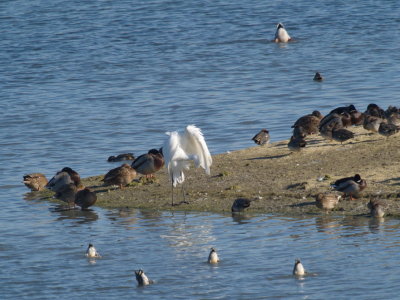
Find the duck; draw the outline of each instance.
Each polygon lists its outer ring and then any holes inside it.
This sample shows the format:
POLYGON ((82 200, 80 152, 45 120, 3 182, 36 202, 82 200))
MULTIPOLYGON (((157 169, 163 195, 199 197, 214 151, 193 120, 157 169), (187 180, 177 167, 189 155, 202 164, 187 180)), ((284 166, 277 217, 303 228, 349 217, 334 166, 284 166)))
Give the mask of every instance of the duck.
POLYGON ((135 160, 133 153, 127 153, 123 154, 120 154, 116 156, 109 156, 107 160, 109 162, 118 162, 128 160, 135 160))
POLYGON ((316 195, 316 206, 321 209, 328 210, 332 210, 339 202, 341 198, 341 196, 333 193, 320 193, 316 195))
POLYGON ((275 37, 274 41, 277 43, 284 43, 288 42, 292 40, 291 38, 284 27, 282 23, 278 23, 277 25, 276 34, 275 32, 275 37))
POLYGON ((159 171, 164 165, 165 161, 162 153, 162 149, 158 150, 156 149, 150 149, 147 154, 140 155, 140 156, 135 159, 131 165, 131 166, 136 172, 144 175, 147 177, 153 177, 155 172, 159 171))
POLYGON ((370 210, 371 217, 379 218, 383 218, 385 214, 385 212, 386 204, 377 200, 373 200, 371 199, 367 206, 370 210))
POLYGON ((357 110, 353 104, 351 104, 348 106, 338 107, 332 110, 329 114, 333 114, 335 113, 340 115, 341 114, 347 112, 345 113, 351 114, 352 112, 356 112, 357 110))
POLYGON ((294 152, 294 151, 298 152, 299 151, 303 148, 306 147, 306 143, 307 144, 303 137, 297 137, 291 136, 290 140, 288 144, 288 147, 290 151, 294 152))
POLYGON ((377 133, 379 130, 380 124, 386 122, 384 119, 379 117, 366 114, 365 113, 364 119, 363 128, 373 133, 377 133))
POLYGON ((346 129, 342 128, 338 129, 332 130, 331 137, 332 135, 332 139, 343 144, 343 142, 344 142, 350 139, 354 138, 354 133, 346 129))
POLYGON ((216 248, 211 248, 208 258, 208 263, 211 264, 216 264, 220 261, 217 253, 215 249, 216 248))
POLYGON ((23 176, 23 183, 32 191, 40 191, 44 190, 48 182, 48 181, 45 175, 41 173, 30 173, 32 174, 27 174, 23 176))
POLYGON ((123 164, 119 167, 112 169, 106 174, 102 180, 106 185, 118 185, 121 190, 124 186, 132 182, 132 181, 136 176, 136 172, 130 165, 125 163, 126 164, 123 164))
MULTIPOLYGON (((323 116, 317 109, 310 114, 301 117, 296 121, 292 127, 293 128, 299 128, 299 130, 303 133, 307 135, 315 134, 319 132, 319 126, 320 122, 323 117, 323 116)), ((293 135, 294 135, 298 134, 297 133, 296 131, 293 135)))
POLYGON ((385 111, 380 107, 376 104, 372 103, 368 105, 366 111, 364 112, 367 116, 368 115, 380 118, 384 118, 385 116, 385 111))
POLYGON ((89 243, 88 247, 86 251, 86 257, 91 258, 100 258, 101 256, 97 251, 93 245, 94 244, 89 243))
POLYGON ((400 126, 400 109, 394 106, 389 106, 385 112, 385 117, 390 125, 391 124, 392 124, 400 126))
POLYGON ((303 265, 300 260, 301 259, 295 259, 295 262, 293 270, 293 275, 298 276, 302 276, 306 274, 306 272, 303 265))
POLYGON ((330 186, 334 189, 340 192, 344 192, 344 198, 347 194, 349 196, 350 200, 354 200, 353 199, 354 194, 357 198, 359 194, 359 193, 364 190, 367 186, 367 184, 365 180, 360 178, 362 177, 358 174, 357 174, 353 177, 348 177, 342 178, 338 180, 333 184, 330 186))
POLYGON ((350 114, 351 125, 358 126, 363 125, 364 121, 364 113, 357 111, 355 111, 351 113, 350 114))
POLYGON ((55 176, 52 177, 45 187, 55 192, 59 192, 57 191, 64 185, 66 185, 73 182, 78 189, 82 189, 83 187, 82 183, 81 182, 80 176, 77 172, 67 166, 60 171, 57 172, 55 176))
POLYGON ((62 201, 67 203, 70 208, 73 208, 75 205, 75 197, 77 192, 77 188, 75 184, 72 182, 63 185, 58 188, 54 197, 62 201))
POLYGON ((252 200, 245 198, 237 198, 233 203, 231 209, 232 213, 234 213, 243 212, 246 207, 247 209, 250 205, 252 200))
POLYGON ((344 128, 342 119, 340 115, 336 113, 330 113, 321 120, 319 126, 319 131, 322 137, 326 138, 327 139, 332 140, 332 131, 335 130, 344 128))
POLYGON ((316 81, 320 82, 324 80, 324 79, 320 73, 318 72, 316 72, 314 77, 313 80, 316 81))
POLYGON ((85 210, 89 207, 95 204, 97 200, 97 196, 95 192, 91 189, 86 187, 87 188, 85 188, 81 190, 76 193, 74 203, 80 207, 81 207, 81 210, 85 210))
POLYGON ((386 138, 390 137, 390 136, 395 134, 399 131, 400 127, 394 124, 388 124, 384 122, 383 122, 379 124, 378 132, 379 134, 385 136, 386 138))
POLYGON ((140 269, 135 271, 135 276, 139 287, 140 286, 144 286, 155 283, 154 282, 154 281, 149 279, 146 275, 142 269, 140 269))
POLYGON ((269 143, 270 141, 270 137, 269 132, 268 130, 264 128, 265 129, 261 129, 252 139, 256 144, 262 146, 260 145, 265 145, 269 143))

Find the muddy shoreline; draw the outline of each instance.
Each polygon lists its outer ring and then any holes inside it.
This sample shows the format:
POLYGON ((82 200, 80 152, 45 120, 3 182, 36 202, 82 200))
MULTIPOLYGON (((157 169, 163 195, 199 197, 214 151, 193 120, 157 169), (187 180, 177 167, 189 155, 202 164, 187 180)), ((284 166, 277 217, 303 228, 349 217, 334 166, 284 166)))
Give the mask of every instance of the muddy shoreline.
MULTIPOLYGON (((387 203, 386 215, 400 216, 400 134, 387 138, 374 134, 370 134, 361 128, 350 128, 355 134, 355 138, 345 144, 325 140, 318 135, 307 138, 307 147, 300 152, 291 153, 287 147, 287 141, 276 142, 265 146, 256 146, 228 153, 214 155, 211 170, 211 176, 206 175, 203 169, 192 168, 186 172, 185 197, 189 203, 171 207, 171 185, 165 168, 156 173, 156 178, 150 181, 139 176, 122 191, 113 186, 103 186, 101 180, 104 175, 83 178, 83 185, 95 189, 98 199, 96 205, 100 207, 122 209, 131 208, 161 210, 224 212, 230 212, 233 201, 240 197, 256 199, 246 211, 250 213, 272 213, 290 215, 317 214, 327 213, 315 206, 315 194, 331 191, 330 184, 337 179, 359 173, 367 182, 368 186, 357 200, 341 200, 336 208, 328 214, 353 215, 369 215, 367 204, 370 199, 379 199, 387 203)), ((183 200, 180 186, 175 191, 175 202, 183 200)))

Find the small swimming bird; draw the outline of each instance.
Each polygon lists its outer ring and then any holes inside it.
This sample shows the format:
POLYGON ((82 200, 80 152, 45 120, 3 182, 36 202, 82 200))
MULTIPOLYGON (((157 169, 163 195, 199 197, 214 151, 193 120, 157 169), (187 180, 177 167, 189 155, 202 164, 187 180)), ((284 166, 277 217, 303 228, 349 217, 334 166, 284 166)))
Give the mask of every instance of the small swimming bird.
POLYGON ((342 128, 340 129, 332 130, 331 136, 332 134, 332 139, 343 144, 343 142, 344 142, 350 139, 354 138, 354 133, 346 129, 342 128))
POLYGON ((247 209, 250 205, 252 200, 244 198, 237 198, 233 203, 231 209, 232 212, 235 213, 239 212, 243 212, 246 207, 247 209))
POLYGON ((265 129, 262 129, 260 132, 255 135, 252 139, 256 144, 260 145, 264 145, 269 143, 270 142, 270 138, 269 131, 265 129))
POLYGON ((156 149, 150 149, 147 154, 145 154, 141 155, 134 160, 132 164, 132 168, 136 170, 136 172, 144 175, 147 177, 151 177, 155 176, 153 174, 159 170, 164 166, 164 159, 163 155, 161 151, 156 149))
POLYGON ((319 72, 316 72, 314 77, 313 80, 316 81, 320 81, 318 82, 323 81, 324 78, 322 76, 319 72))
POLYGON ((213 248, 212 247, 208 257, 208 263, 211 264, 216 264, 220 261, 217 253, 215 249, 213 248))
POLYGON ((85 210, 89 207, 95 204, 97 200, 97 196, 95 192, 89 188, 85 188, 85 189, 78 191, 75 196, 75 204, 82 208, 81 209, 81 210, 85 210))
MULTIPOLYGON (((296 121, 292 127, 298 130, 302 133, 306 134, 307 135, 315 134, 319 132, 319 126, 320 122, 323 117, 321 113, 317 110, 312 112, 312 113, 301 117, 296 121)), ((295 129, 293 134, 295 137, 298 136, 298 133, 295 129)))
POLYGON ((154 282, 154 281, 149 279, 146 275, 142 269, 140 269, 135 271, 135 275, 137 282, 139 286, 143 286, 147 285, 155 283, 154 282))
POLYGON ((316 195, 316 206, 321 209, 330 210, 332 210, 338 203, 342 196, 331 193, 320 193, 316 195))
POLYGON ((386 204, 378 200, 373 200, 371 199, 367 206, 370 209, 370 213, 372 217, 381 218, 383 218, 385 214, 385 210, 386 204))
POLYGON ((400 127, 396 125, 392 124, 388 124, 384 122, 383 122, 379 124, 378 132, 379 134, 384 136, 387 138, 392 135, 396 134, 399 131, 400 127))
POLYGON ((54 197, 58 199, 67 203, 69 207, 69 208, 73 208, 75 205, 75 197, 77 192, 77 188, 75 184, 71 182, 72 183, 62 185, 58 189, 57 187, 57 191, 54 197))
MULTIPOLYGON (((183 171, 189 169, 189 161, 193 160, 195 164, 195 167, 201 167, 205 170, 206 174, 210 175, 210 168, 212 164, 212 158, 202 133, 200 129, 193 125, 188 125, 183 134, 179 134, 177 131, 165 133, 169 136, 162 148, 166 167, 171 180, 172 190, 172 205, 174 205, 174 196, 173 189, 178 184, 183 184, 185 177, 183 171)), ((180 203, 187 203, 185 199, 180 203)), ((182 186, 183 198, 184 196, 184 191, 182 186)))
POLYGON ((123 154, 120 154, 116 156, 109 156, 107 160, 109 162, 118 162, 128 160, 135 160, 133 153, 127 153, 123 154))
POLYGON ((93 244, 90 243, 88 246, 86 253, 86 257, 91 258, 100 258, 101 256, 97 251, 93 245, 93 244))
POLYGON ((291 41, 291 38, 284 27, 283 24, 279 23, 278 22, 277 27, 275 34, 275 39, 273 40, 277 43, 285 43, 291 41))
POLYGON ((106 174, 102 180, 107 185, 118 185, 120 189, 124 189, 122 188, 133 181, 132 180, 136 177, 136 172, 130 165, 125 163, 119 167, 112 169, 106 174))
POLYGON ((347 194, 350 198, 350 200, 353 200, 353 196, 354 196, 358 197, 359 193, 365 189, 367 185, 366 181, 360 178, 362 177, 358 174, 357 173, 354 177, 350 177, 342 178, 338 180, 333 184, 330 186, 336 190, 344 193, 345 198, 347 194))
POLYGON ((45 175, 41 173, 32 173, 23 176, 23 182, 25 185, 26 186, 32 190, 30 191, 42 191, 45 187, 47 185, 48 181, 45 175))
POLYGON ((300 276, 301 276, 305 275, 306 271, 305 271, 304 267, 301 262, 300 259, 296 259, 295 262, 293 270, 293 275, 300 276))
POLYGON ((288 147, 290 151, 294 151, 298 152, 299 151, 303 148, 306 147, 306 143, 307 144, 303 137, 297 137, 291 136, 290 140, 288 144, 288 147))

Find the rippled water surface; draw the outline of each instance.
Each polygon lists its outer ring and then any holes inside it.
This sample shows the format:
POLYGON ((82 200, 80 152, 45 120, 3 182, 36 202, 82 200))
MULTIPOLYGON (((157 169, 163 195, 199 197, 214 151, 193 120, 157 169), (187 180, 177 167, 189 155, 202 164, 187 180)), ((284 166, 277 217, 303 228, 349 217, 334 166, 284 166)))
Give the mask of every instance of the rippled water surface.
POLYGON ((1 298, 76 298, 80 297, 127 298, 149 297, 169 299, 272 298, 343 299, 356 298, 397 298, 396 284, 400 278, 398 269, 398 220, 391 219, 375 224, 367 218, 281 218, 277 216, 256 216, 239 222, 226 215, 130 211, 108 211, 95 207, 91 212, 55 212, 55 204, 30 195, 21 183, 22 174, 43 171, 49 178, 62 167, 70 166, 84 177, 104 173, 114 166, 105 162, 108 156, 128 151, 138 155, 163 143, 165 131, 180 130, 192 122, 202 128, 212 154, 253 146, 251 138, 262 127, 269 128, 273 142, 289 138, 291 125, 299 116, 317 109, 325 114, 336 106, 354 104, 362 112, 370 102, 385 107, 399 104, 400 21, 398 1, 203 1, 114 1, 16 0, 0 2, 0 235, 1 298), (277 22, 283 22, 295 41, 288 44, 271 43, 277 22), (147 288, 136 288, 133 271, 141 266, 157 283, 147 288), (295 257, 302 258, 305 265, 313 274, 302 279, 290 276, 295 257), (94 263, 86 260, 83 255, 88 242, 93 242, 104 255, 94 263), (216 246, 223 261, 216 267, 209 267, 205 262, 210 246, 216 246), (327 79, 320 84, 312 80, 317 70, 327 79))

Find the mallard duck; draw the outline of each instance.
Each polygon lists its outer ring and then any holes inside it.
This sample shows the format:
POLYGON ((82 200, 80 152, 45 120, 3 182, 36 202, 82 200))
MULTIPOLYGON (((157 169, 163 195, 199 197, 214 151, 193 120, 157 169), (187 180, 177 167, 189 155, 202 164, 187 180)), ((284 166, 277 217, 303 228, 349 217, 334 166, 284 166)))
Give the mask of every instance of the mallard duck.
POLYGON ((101 256, 97 251, 93 245, 93 244, 90 243, 88 246, 86 253, 86 257, 91 258, 100 258, 101 256))
POLYGON ((384 110, 377 105, 377 104, 372 103, 368 105, 366 111, 364 113, 367 115, 374 116, 380 118, 385 118, 385 114, 384 110))
POLYGON ((255 135, 252 139, 256 144, 260 145, 264 145, 269 143, 270 142, 270 138, 269 131, 265 129, 262 129, 260 132, 255 135))
POLYGON ((342 196, 331 193, 320 193, 316 195, 316 206, 321 209, 330 210, 332 210, 338 203, 342 196))
POLYGON ((296 259, 295 262, 293 270, 293 275, 300 276, 306 275, 304 274, 306 273, 304 267, 301 262, 300 259, 296 259))
POLYGON ((306 147, 306 141, 301 137, 297 137, 291 136, 290 140, 288 144, 288 147, 290 151, 297 151, 297 152, 301 150, 302 148, 306 147))
POLYGON ((350 104, 352 105, 342 107, 338 107, 332 110, 329 114, 333 114, 335 113, 341 115, 339 114, 346 113, 351 114, 352 112, 356 112, 357 110, 354 105, 350 104))
POLYGON ((105 175, 103 180, 106 185, 118 185, 122 190, 125 185, 126 185, 132 182, 132 181, 136 176, 136 171, 128 164, 124 164, 119 167, 112 169, 105 175))
POLYGON ((70 208, 75 206, 75 197, 77 192, 77 188, 75 184, 71 182, 72 183, 62 185, 58 188, 57 189, 57 193, 56 191, 55 198, 56 198, 67 203, 70 208))
POLYGON ((55 192, 56 192, 64 185, 71 183, 71 182, 75 184, 78 189, 82 189, 83 187, 80 177, 78 173, 72 169, 68 167, 64 167, 61 171, 57 172, 55 176, 51 179, 50 180, 46 186, 46 188, 47 188, 55 192))
POLYGON ((344 142, 350 139, 354 138, 354 136, 353 132, 343 128, 339 129, 332 130, 331 136, 332 134, 332 139, 343 144, 343 142, 344 142))
POLYGON ((277 25, 276 34, 275 32, 275 37, 274 41, 277 43, 285 43, 291 41, 291 38, 284 27, 283 24, 279 23, 277 25))
POLYGON ((32 173, 23 176, 23 183, 29 188, 33 191, 40 191, 44 189, 48 182, 48 181, 45 175, 41 173, 32 173))
POLYGON ((123 154, 120 154, 116 156, 109 156, 107 160, 109 162, 118 162, 128 160, 135 160, 133 153, 127 153, 123 154))
POLYGON ((399 108, 393 106, 389 106, 387 110, 385 112, 385 117, 387 120, 389 124, 400 125, 400 109, 397 109, 399 108))
POLYGON ((386 122, 385 120, 379 117, 370 115, 365 115, 364 118, 363 128, 374 133, 377 133, 379 130, 380 124, 386 122))
POLYGON ((249 207, 251 203, 252 200, 244 198, 239 198, 235 200, 232 205, 231 210, 233 213, 242 212, 244 211, 244 209, 249 207))
POLYGON ((383 122, 379 124, 378 132, 379 134, 384 136, 387 138, 392 135, 396 134, 399 131, 400 127, 397 127, 399 126, 392 124, 388 124, 383 122))
POLYGON ((363 125, 364 121, 364 113, 356 111, 351 113, 350 112, 351 121, 351 125, 357 126, 362 125, 363 125))
POLYGON ((135 271, 135 275, 137 282, 139 286, 143 286, 148 285, 154 283, 152 279, 151 281, 146 275, 143 270, 140 269, 135 271))
POLYGON ((344 197, 349 194, 350 200, 353 200, 352 196, 354 196, 358 197, 359 193, 365 189, 367 185, 366 181, 360 178, 362 177, 358 174, 357 174, 353 177, 348 177, 337 180, 333 185, 330 186, 336 190, 344 193, 344 197))
POLYGON ((322 137, 331 140, 333 139, 332 135, 332 131, 335 130, 341 129, 344 127, 343 124, 342 118, 339 114, 335 113, 330 113, 330 114, 324 117, 320 122, 319 127, 319 131, 322 137))
POLYGON ((324 78, 322 76, 319 72, 316 72, 314 77, 313 80, 316 81, 323 81, 324 78))
POLYGON ((147 154, 145 154, 141 155, 134 160, 131 166, 136 172, 144 175, 147 177, 152 177, 154 173, 161 169, 164 165, 164 158, 161 151, 160 151, 156 149, 150 149, 147 154))
POLYGON ((208 263, 211 264, 217 264, 219 262, 219 258, 217 253, 215 249, 213 248, 212 247, 208 257, 208 263))
MULTIPOLYGON (((312 114, 309 114, 301 117, 296 121, 292 127, 293 128, 299 128, 300 132, 305 134, 308 135, 315 134, 319 132, 319 126, 320 122, 323 117, 321 113, 318 111, 313 111, 312 114)), ((294 131, 293 135, 298 137, 298 133, 294 131)))
POLYGON ((370 210, 370 213, 372 217, 380 218, 384 217, 385 213, 386 204, 378 200, 373 200, 371 199, 367 206, 370 210))
POLYGON ((95 204, 97 200, 97 196, 95 192, 94 192, 89 188, 85 188, 85 189, 78 191, 75 196, 75 204, 79 206, 83 210, 84 210, 91 206, 95 204))

